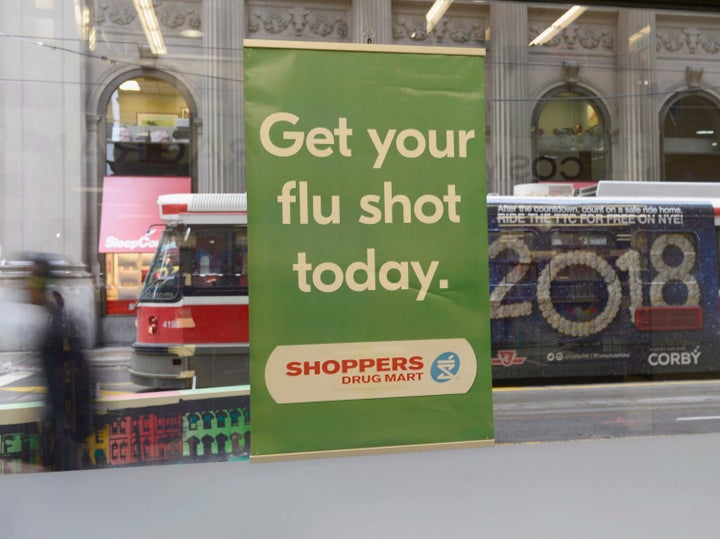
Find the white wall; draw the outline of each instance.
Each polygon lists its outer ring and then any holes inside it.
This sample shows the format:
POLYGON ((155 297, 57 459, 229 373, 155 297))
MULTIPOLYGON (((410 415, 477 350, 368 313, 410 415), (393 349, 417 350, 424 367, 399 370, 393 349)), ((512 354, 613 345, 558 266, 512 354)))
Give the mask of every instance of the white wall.
POLYGON ((70 260, 81 262, 84 219, 84 155, 83 58, 75 26, 72 0, 4 0, 0 5, 0 18, 5 33, 10 29, 16 36, 32 36, 32 39, 4 38, 2 42, 0 89, 0 141, 0 193, 1 199, 0 240, 5 258, 17 256, 24 251, 41 251, 57 253, 70 260), (70 50, 58 50, 38 45, 38 40, 70 50))

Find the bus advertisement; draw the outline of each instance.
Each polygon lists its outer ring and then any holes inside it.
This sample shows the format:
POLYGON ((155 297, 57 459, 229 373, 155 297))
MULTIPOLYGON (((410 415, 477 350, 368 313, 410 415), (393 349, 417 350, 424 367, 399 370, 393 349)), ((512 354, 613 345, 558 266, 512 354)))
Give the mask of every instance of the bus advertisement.
MULTIPOLYGON (((524 383, 637 376, 658 377, 710 374, 720 372, 720 326, 718 300, 718 205, 710 201, 675 199, 562 197, 488 197, 488 214, 493 383, 524 383)), ((161 217, 167 225, 137 303, 137 336, 131 361, 131 377, 135 383, 160 388, 248 384, 249 355, 246 199, 243 195, 162 195, 159 200, 161 217)))
POLYGON ((718 265, 714 207, 709 202, 579 198, 570 199, 497 197, 489 200, 489 253, 491 273, 492 360, 494 379, 534 379, 574 377, 606 377, 709 372, 719 369, 716 352, 720 337, 718 323, 718 265))

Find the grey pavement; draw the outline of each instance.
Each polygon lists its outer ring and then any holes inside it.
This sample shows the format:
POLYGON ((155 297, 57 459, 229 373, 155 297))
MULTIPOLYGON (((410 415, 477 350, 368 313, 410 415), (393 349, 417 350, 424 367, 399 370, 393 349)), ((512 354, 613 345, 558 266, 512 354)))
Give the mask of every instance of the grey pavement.
MULTIPOLYGON (((85 350, 87 359, 94 367, 116 367, 129 365, 130 361, 130 354, 131 350, 129 346, 117 345, 101 347, 85 350)), ((39 353, 32 351, 11 351, 9 352, 0 352, 0 366, 12 364, 18 366, 29 364, 37 360, 39 353)))
MULTIPOLYGON (((493 447, 261 463, 233 462, 136 467, 52 473, 43 472, 0 476, 0 537, 15 538, 187 538, 381 538, 582 538, 715 538, 720 536, 720 433, 685 435, 632 437, 559 442, 503 443, 493 447)), ((88 353, 95 366, 122 366, 128 359, 128 347, 112 347, 88 353)))
POLYGON ((110 346, 94 348, 86 351, 88 360, 94 367, 103 367, 129 366, 130 360, 130 354, 131 350, 129 346, 119 346, 110 346))
POLYGON ((0 522, 3 538, 122 538, 133 537, 293 539, 356 538, 589 538, 717 538, 720 527, 719 465, 720 434, 631 438, 590 441, 497 445, 493 447, 265 463, 231 462, 15 475, 0 477, 0 522))

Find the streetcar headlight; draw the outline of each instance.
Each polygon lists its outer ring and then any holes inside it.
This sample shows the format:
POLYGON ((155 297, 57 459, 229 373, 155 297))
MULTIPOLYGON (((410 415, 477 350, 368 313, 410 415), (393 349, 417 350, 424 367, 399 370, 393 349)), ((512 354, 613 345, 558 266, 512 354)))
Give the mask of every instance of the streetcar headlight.
POLYGON ((155 316, 150 316, 148 319, 148 325, 147 330, 149 334, 153 335, 157 333, 157 317, 155 316))

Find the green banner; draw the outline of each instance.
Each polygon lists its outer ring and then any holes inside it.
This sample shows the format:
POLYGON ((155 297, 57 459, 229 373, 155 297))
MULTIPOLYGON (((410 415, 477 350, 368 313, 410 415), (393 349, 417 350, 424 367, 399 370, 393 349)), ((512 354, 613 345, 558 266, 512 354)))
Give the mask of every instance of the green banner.
POLYGON ((487 445, 493 441, 485 173, 483 56, 475 51, 361 46, 323 49, 304 44, 251 41, 245 45, 245 108, 249 220, 252 440, 251 459, 322 451, 375 450, 433 444, 487 445))

